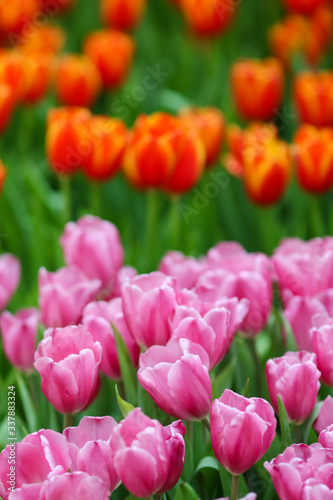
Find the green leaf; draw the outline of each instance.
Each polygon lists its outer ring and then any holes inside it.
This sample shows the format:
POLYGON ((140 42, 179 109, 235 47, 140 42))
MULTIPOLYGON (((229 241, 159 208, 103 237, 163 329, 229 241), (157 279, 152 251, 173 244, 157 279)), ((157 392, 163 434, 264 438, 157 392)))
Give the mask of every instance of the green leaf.
POLYGON ((115 389, 119 408, 124 418, 134 409, 135 409, 135 407, 123 399, 122 399, 120 395, 119 394, 118 387, 116 384, 115 389))
POLYGON ((32 433, 37 430, 37 419, 35 407, 27 387, 24 380, 19 372, 17 372, 16 377, 19 391, 22 403, 23 409, 29 432, 32 433))
POLYGON ((303 440, 305 444, 307 444, 309 439, 311 429, 313 425, 319 414, 321 408, 323 404, 323 400, 315 405, 313 410, 309 417, 308 418, 305 423, 303 436, 303 440))
POLYGON ((277 397, 278 400, 279 416, 281 431, 282 450, 283 449, 284 451, 284 449, 292 444, 291 435, 288 417, 283 403, 279 395, 277 397))
POLYGON ((130 357, 127 347, 121 335, 116 327, 112 324, 113 329, 116 343, 119 362, 122 376, 122 380, 124 385, 126 395, 126 399, 127 399, 133 403, 134 407, 137 403, 137 373, 135 368, 130 357))
POLYGON ((199 500, 199 497, 195 490, 188 484, 188 483, 184 482, 177 487, 175 495, 173 500, 199 500))
POLYGON ((247 398, 249 397, 249 390, 250 384, 250 380, 251 379, 247 378, 246 382, 243 388, 241 393, 242 395, 243 396, 247 398))
POLYGON ((213 399, 219 398, 226 388, 231 388, 233 381, 235 373, 236 365, 236 360, 234 356, 230 362, 213 380, 212 385, 213 399))
POLYGON ((195 473, 197 473, 201 470, 205 468, 208 468, 213 469, 219 471, 219 463, 216 458, 209 456, 207 456, 200 460, 200 461, 198 465, 197 466, 195 473))

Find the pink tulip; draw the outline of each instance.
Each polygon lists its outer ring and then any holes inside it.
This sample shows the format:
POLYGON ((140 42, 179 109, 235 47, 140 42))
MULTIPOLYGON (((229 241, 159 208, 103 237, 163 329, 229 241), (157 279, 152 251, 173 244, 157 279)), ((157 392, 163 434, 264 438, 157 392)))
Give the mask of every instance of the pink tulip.
POLYGON ((160 408, 167 413, 177 418, 188 420, 200 420, 207 416, 211 402, 211 385, 208 371, 209 367, 209 356, 202 346, 187 339, 177 339, 170 340, 166 346, 153 346, 144 353, 140 355, 138 377, 140 383, 160 408))
POLYGON ((156 420, 152 420, 144 415, 138 407, 129 413, 127 417, 116 427, 111 437, 111 446, 115 453, 115 467, 124 486, 133 494, 138 497, 145 497, 149 495, 165 493, 175 486, 179 479, 184 465, 185 444, 184 439, 185 427, 181 421, 174 422, 168 426, 164 427, 156 420))
POLYGON ((0 317, 0 326, 2 335, 2 339, 4 351, 9 361, 17 368, 24 371, 29 371, 33 370, 34 362, 34 355, 36 348, 36 342, 39 317, 39 310, 33 308, 29 309, 21 309, 16 315, 12 315, 9 311, 4 311, 0 317))
POLYGON ((91 215, 88 215, 83 217, 76 222, 69 222, 65 227, 64 233, 60 239, 60 242, 64 253, 65 261, 68 266, 76 266, 82 270, 89 279, 97 279, 101 281, 103 289, 111 293, 116 281, 117 275, 123 263, 124 257, 124 253, 118 230, 112 223, 91 215))
POLYGON ((318 434, 323 430, 333 424, 333 399, 331 396, 327 396, 322 405, 318 416, 313 426, 315 430, 318 434))
POLYGON ((83 472, 75 472, 73 473, 67 473, 55 476, 46 480, 43 484, 33 487, 24 485, 22 489, 18 489, 10 495, 9 500, 85 500, 89 498, 96 500, 108 500, 110 495, 109 491, 103 482, 98 477, 89 475, 83 472))
POLYGON ((333 450, 333 424, 321 431, 320 435, 319 433, 318 442, 325 448, 332 448, 333 450))
POLYGON ((110 444, 111 435, 118 423, 112 418, 108 416, 102 417, 92 417, 84 416, 77 427, 70 427, 65 429, 63 433, 68 443, 72 460, 71 471, 81 471, 100 478, 104 483, 109 491, 113 491, 120 483, 118 476, 114 467, 114 454, 110 444))
POLYGON ((322 483, 318 480, 313 479, 305 480, 305 484, 303 485, 302 492, 301 496, 302 500, 333 500, 333 489, 322 483))
POLYGON ((203 316, 194 308, 181 306, 176 309, 173 321, 173 325, 175 329, 173 334, 173 338, 185 338, 189 339, 193 342, 199 344, 205 349, 209 356, 210 362, 210 370, 221 361, 229 349, 233 340, 235 331, 231 332, 229 328, 231 314, 229 310, 225 308, 214 308, 209 311, 203 316))
POLYGON ((12 445, 11 443, 1 452, 0 459, 0 495, 3 500, 7 500, 10 490, 9 476, 11 471, 12 460, 14 459, 15 471, 15 487, 20 488, 24 485, 38 484, 42 483, 52 475, 61 474, 67 471, 71 464, 68 446, 64 437, 60 434, 51 430, 42 430, 28 435, 21 441, 12 445))
POLYGON ((147 347, 154 345, 165 345, 171 337, 172 331, 171 322, 177 303, 178 284, 175 278, 167 276, 160 272, 152 272, 152 273, 138 276, 124 283, 122 289, 123 309, 125 320, 130 331, 137 343, 147 347))
POLYGON ((101 286, 100 281, 96 280, 89 281, 82 271, 75 267, 60 268, 56 273, 47 272, 45 268, 39 269, 39 304, 41 311, 41 322, 47 327, 55 328, 78 324, 82 316, 82 311, 86 304, 94 300, 101 286))
POLYGON ((112 293, 110 298, 116 298, 121 297, 121 289, 124 282, 129 280, 133 278, 138 274, 136 269, 130 266, 123 266, 119 271, 116 277, 116 280, 113 288, 112 293))
POLYGON ((0 311, 6 307, 17 288, 18 287, 21 275, 21 266, 19 260, 14 256, 8 253, 0 255, 0 311))
POLYGON ((278 412, 278 401, 277 396, 279 395, 285 407, 289 420, 294 421, 296 425, 303 423, 310 415, 314 407, 320 386, 320 373, 316 365, 316 355, 305 351, 287 352, 281 357, 267 360, 265 372, 271 402, 277 414, 278 412))
POLYGON ((322 325, 318 328, 311 328, 312 344, 312 351, 316 354, 317 362, 317 366, 321 374, 321 382, 333 388, 333 323, 331 320, 331 324, 322 325))
MULTIPOLYGON (((325 485, 329 480, 331 483, 330 487, 332 488, 333 466, 333 450, 324 448, 317 443, 309 446, 302 444, 294 444, 290 446, 280 455, 269 462, 265 462, 264 466, 268 471, 272 478, 275 489, 280 499, 285 500, 302 500, 306 498, 303 494, 307 485, 311 485, 312 480, 316 480, 316 483, 325 485)), ((311 496, 307 498, 315 498, 311 496)))
POLYGON ((39 344, 35 356, 35 367, 41 377, 41 389, 44 395, 59 413, 77 413, 88 407, 97 395, 99 388, 99 370, 102 353, 101 345, 93 340, 91 336, 82 325, 47 330, 44 335, 44 339, 39 344))
POLYGON ((121 372, 118 358, 117 349, 112 324, 116 327, 124 340, 132 360, 134 367, 138 366, 140 351, 139 345, 135 341, 129 332, 123 316, 122 303, 122 298, 116 298, 108 302, 92 302, 84 308, 82 322, 86 327, 92 336, 94 341, 100 342, 102 349, 101 371, 108 377, 115 380, 121 379, 121 372))
POLYGON ((246 398, 226 389, 220 398, 213 401, 210 414, 211 434, 211 440, 214 453, 221 465, 234 475, 239 475, 245 472, 253 466, 266 452, 270 446, 275 436, 276 426, 277 423, 275 418, 273 409, 269 403, 263 399, 259 398, 246 398))
POLYGON ((167 275, 172 276, 178 279, 179 285, 182 288, 190 289, 194 287, 200 274, 202 273, 205 268, 205 259, 200 259, 198 260, 193 257, 186 257, 181 252, 171 251, 164 256, 159 266, 159 270, 167 275))

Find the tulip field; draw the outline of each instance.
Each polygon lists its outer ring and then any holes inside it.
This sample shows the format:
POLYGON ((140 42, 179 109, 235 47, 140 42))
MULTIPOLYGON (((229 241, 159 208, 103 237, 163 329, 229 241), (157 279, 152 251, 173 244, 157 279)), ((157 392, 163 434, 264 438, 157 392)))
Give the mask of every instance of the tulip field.
POLYGON ((333 1, 327 0, 0 0, 0 500, 219 500, 333 500, 333 1))

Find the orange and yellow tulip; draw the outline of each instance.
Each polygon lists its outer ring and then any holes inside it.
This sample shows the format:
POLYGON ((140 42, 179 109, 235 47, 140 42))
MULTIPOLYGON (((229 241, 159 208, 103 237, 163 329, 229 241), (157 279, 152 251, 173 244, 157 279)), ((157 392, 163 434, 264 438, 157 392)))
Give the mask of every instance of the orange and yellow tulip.
POLYGON ((332 188, 333 184, 333 128, 326 128, 318 129, 311 125, 303 125, 297 132, 294 138, 294 147, 298 180, 303 189, 310 192, 317 193, 322 193, 332 188))
POLYGON ((55 73, 55 89, 57 98, 60 103, 65 106, 90 107, 96 100, 102 88, 102 83, 100 74, 93 62, 86 55, 73 55, 65 55, 60 60, 55 73))
POLYGON ((308 14, 312 12, 317 8, 320 6, 324 5, 324 4, 326 0, 283 0, 284 3, 286 7, 290 10, 295 12, 304 14, 308 14))
POLYGON ((216 162, 219 156, 221 150, 225 132, 225 120, 221 111, 216 108, 210 107, 205 108, 189 108, 181 111, 179 117, 181 121, 189 131, 193 129, 197 131, 203 144, 204 144, 206 156, 206 166, 210 166, 216 162))
POLYGON ((199 36, 208 36, 217 35, 222 32, 228 27, 234 16, 236 8, 239 2, 236 0, 179 0, 180 7, 191 29, 199 36))
POLYGON ((40 11, 38 0, 0 0, 0 32, 1 36, 6 38, 10 45, 13 45, 22 33, 27 25, 32 23, 35 15, 40 11))
POLYGON ((87 129, 91 114, 87 108, 79 108, 69 107, 63 108, 51 109, 48 114, 47 123, 46 146, 47 157, 51 167, 56 174, 63 175, 67 175, 74 174, 78 169, 82 167, 84 160, 91 150, 91 141, 87 132, 87 129))
POLYGON ((318 127, 333 126, 333 72, 329 71, 324 71, 320 72, 305 72, 296 76, 294 83, 294 98, 299 117, 301 122, 311 124, 318 127))
POLYGON ((0 194, 1 194, 5 180, 7 172, 7 171, 1 160, 0 161, 0 194))
POLYGON ((49 88, 53 71, 53 64, 50 56, 39 53, 39 54, 24 55, 24 63, 26 67, 26 72, 27 76, 26 83, 26 87, 21 101, 26 104, 34 104, 36 103, 45 97, 49 88))
POLYGON ((84 46, 84 51, 97 67, 101 75, 103 83, 106 88, 113 88, 121 85, 124 81, 131 67, 135 49, 135 44, 131 38, 126 34, 115 30, 105 30, 92 33, 86 40, 84 46))
POLYGON ((97 181, 106 181, 115 175, 121 167, 123 156, 125 149, 128 132, 124 123, 120 120, 103 116, 94 116, 89 120, 87 128, 89 137, 91 138, 91 149, 84 158, 82 167, 85 174, 88 178, 97 181))
POLYGON ((65 32, 58 26, 49 24, 46 26, 40 27, 33 30, 24 37, 20 37, 18 41, 17 47, 23 54, 33 54, 40 53, 54 55, 58 54, 61 51, 65 44, 66 38, 65 32))
POLYGON ((147 0, 100 0, 101 11, 102 17, 105 23, 114 28, 122 30, 132 29, 138 24, 142 17, 146 8, 147 0))
POLYGON ((231 82, 234 99, 238 113, 244 118, 248 120, 270 120, 280 105, 282 100, 284 88, 284 75, 281 63, 275 57, 263 60, 258 60, 246 59, 235 62, 231 69, 231 82))
POLYGON ((9 50, 0 53, 0 83, 4 83, 10 86, 13 92, 14 99, 18 102, 22 101, 28 87, 30 80, 29 68, 25 63, 25 59, 24 55, 17 51, 13 50, 9 50))

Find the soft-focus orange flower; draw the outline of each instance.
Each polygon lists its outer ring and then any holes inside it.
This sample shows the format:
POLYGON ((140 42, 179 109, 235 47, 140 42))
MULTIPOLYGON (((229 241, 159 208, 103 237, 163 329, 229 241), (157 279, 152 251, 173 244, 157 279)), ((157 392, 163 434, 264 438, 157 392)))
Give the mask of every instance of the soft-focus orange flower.
POLYGON ((18 41, 17 48, 25 54, 30 54, 41 53, 55 55, 59 53, 65 45, 66 37, 65 32, 58 26, 54 26, 49 24, 46 26, 37 28, 31 31, 24 36, 21 36, 18 41))
POLYGON ((305 72, 296 76, 294 83, 294 97, 300 120, 304 123, 308 123, 320 127, 333 125, 333 72, 329 71, 324 71, 320 72, 305 72))
POLYGON ((121 166, 127 138, 128 132, 124 123, 120 120, 103 116, 94 116, 89 121, 87 126, 88 136, 91 140, 91 148, 83 160, 83 170, 87 177, 97 181, 105 181, 115 175, 121 166))
POLYGON ((5 180, 7 172, 7 171, 1 160, 0 161, 0 194, 1 194, 5 180))
POLYGON ((277 202, 283 195, 288 185, 291 176, 292 168, 292 157, 288 144, 280 140, 274 139, 261 146, 253 150, 243 157, 244 161, 244 174, 243 178, 246 191, 250 199, 257 204, 268 205, 277 202))
POLYGON ((263 60, 244 59, 234 63, 231 69, 231 83, 236 106, 238 113, 244 118, 250 120, 269 120, 274 116, 274 112, 279 108, 282 100, 284 88, 284 75, 281 63, 276 59, 271 58, 263 60))
POLYGON ((24 55, 24 63, 26 67, 26 74, 30 76, 26 81, 27 84, 21 101, 28 104, 34 104, 44 98, 49 88, 53 70, 53 63, 51 58, 49 55, 39 54, 33 55, 24 55))
POLYGON ((331 189, 333 185, 333 128, 326 128, 318 129, 311 125, 303 125, 297 132, 294 138, 294 149, 296 160, 297 174, 299 182, 302 188, 310 192, 321 193, 331 189))
POLYGON ((9 46, 13 46, 17 36, 24 32, 25 27, 31 25, 34 20, 34 16, 36 16, 40 10, 38 0, 0 0, 0 33, 3 38, 4 36, 9 46))
POLYGON ((2 133, 6 127, 10 120, 12 115, 15 103, 15 97, 12 89, 9 85, 0 83, 0 133, 2 133))
POLYGON ((132 29, 138 24, 142 17, 146 7, 147 0, 100 0, 101 11, 104 22, 112 27, 122 30, 132 29))
POLYGON ((191 189, 201 176, 205 161, 205 153, 203 144, 198 135, 193 131, 188 131, 177 118, 166 113, 158 112, 150 116, 142 115, 137 119, 126 148, 123 166, 125 174, 132 184, 141 189, 148 188, 160 188, 177 193, 191 189))
POLYGON ((230 174, 237 177, 243 177, 245 157, 253 156, 253 151, 260 149, 266 144, 273 140, 277 139, 278 132, 276 127, 272 124, 254 122, 249 125, 247 129, 241 129, 238 125, 232 124, 227 127, 227 143, 229 152, 222 161, 230 174))
POLYGON ((303 54, 307 61, 313 65, 317 64, 329 45, 332 36, 333 24, 333 14, 330 8, 325 6, 318 8, 310 17, 304 17, 300 15, 293 15, 289 16, 281 23, 275 25, 270 29, 269 34, 270 42, 274 55, 280 59, 288 68, 291 64, 292 58, 299 53, 303 54))
POLYGON ((20 52, 13 50, 9 50, 0 53, 0 83, 4 83, 10 86, 12 89, 15 100, 18 102, 22 100, 30 84, 31 78, 29 68, 25 63, 25 57, 20 52))
POLYGON ((100 72, 105 87, 109 88, 113 88, 122 84, 127 76, 131 66, 135 49, 135 44, 131 38, 126 34, 115 30, 105 30, 96 32, 88 36, 84 45, 84 51, 92 60, 100 72))
POLYGON ((51 17, 54 17, 60 13, 67 10, 68 9, 73 7, 76 2, 76 0, 39 0, 40 8, 47 14, 51 17))
POLYGON ((82 167, 84 160, 91 150, 91 141, 87 132, 88 123, 91 117, 90 111, 85 108, 79 108, 69 107, 67 108, 61 108, 51 109, 48 114, 47 124, 46 147, 47 157, 52 168, 57 174, 63 174, 67 175, 74 174, 78 169, 82 167))
POLYGON ((57 98, 60 103, 67 106, 90 107, 94 102, 100 93, 102 86, 101 78, 98 70, 90 58, 84 55, 73 55, 64 56, 60 59, 55 75, 55 89, 57 98))
POLYGON ((311 13, 312 12, 317 8, 320 6, 324 5, 324 4, 326 0, 283 0, 283 1, 285 5, 288 9, 298 13, 307 14, 311 13))
POLYGON ((193 129, 197 131, 204 145, 206 154, 206 165, 209 166, 216 162, 220 153, 225 132, 225 120, 221 111, 213 107, 209 107, 205 108, 188 108, 181 111, 179 117, 182 122, 189 130, 193 129))
POLYGON ((235 10, 240 1, 236 0, 180 0, 180 6, 189 25, 196 34, 200 36, 209 36, 216 35, 222 32, 227 28, 234 16, 235 10))

